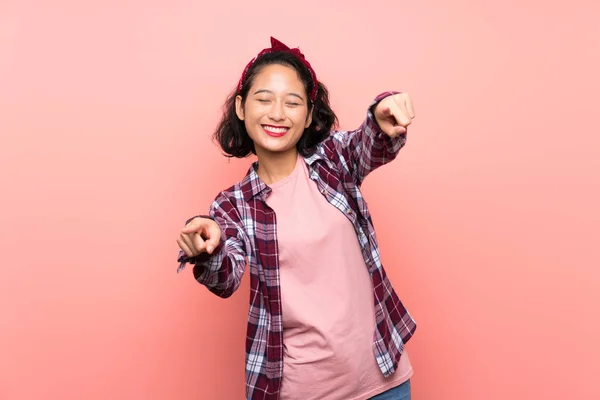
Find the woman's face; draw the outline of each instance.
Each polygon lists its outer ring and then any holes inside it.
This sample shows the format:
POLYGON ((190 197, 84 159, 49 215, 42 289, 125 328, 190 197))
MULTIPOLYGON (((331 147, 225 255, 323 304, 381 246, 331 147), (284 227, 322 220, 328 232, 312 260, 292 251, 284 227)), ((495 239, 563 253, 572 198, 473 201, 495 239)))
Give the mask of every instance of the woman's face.
POLYGON ((254 142, 256 150, 258 156, 287 152, 296 152, 296 145, 305 130, 312 123, 312 113, 309 113, 307 96, 304 86, 297 73, 293 68, 278 64, 271 64, 263 67, 255 77, 249 90, 244 105, 240 96, 236 97, 236 112, 238 117, 244 121, 247 132, 254 142))

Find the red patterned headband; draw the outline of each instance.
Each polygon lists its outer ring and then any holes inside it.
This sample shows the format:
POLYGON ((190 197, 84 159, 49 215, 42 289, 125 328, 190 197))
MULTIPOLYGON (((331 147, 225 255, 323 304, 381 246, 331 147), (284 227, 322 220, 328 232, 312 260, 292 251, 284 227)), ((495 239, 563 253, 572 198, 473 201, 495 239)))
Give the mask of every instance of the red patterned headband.
POLYGON ((239 81, 237 89, 237 92, 240 93, 248 71, 256 60, 261 56, 267 53, 276 52, 287 52, 293 54, 298 57, 303 64, 309 69, 313 82, 313 88, 310 97, 311 101, 314 103, 316 99, 318 91, 318 83, 315 71, 313 69, 310 64, 305 58, 298 48, 291 49, 283 43, 272 37, 271 38, 271 47, 264 49, 254 58, 247 64, 239 81))

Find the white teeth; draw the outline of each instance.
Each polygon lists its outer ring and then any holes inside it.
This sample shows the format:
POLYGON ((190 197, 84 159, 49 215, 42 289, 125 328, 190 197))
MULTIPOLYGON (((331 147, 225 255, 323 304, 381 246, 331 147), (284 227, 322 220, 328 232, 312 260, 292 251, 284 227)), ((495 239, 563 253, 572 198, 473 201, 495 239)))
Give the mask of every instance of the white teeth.
POLYGON ((270 132, 280 134, 285 132, 289 129, 287 128, 278 128, 274 127, 264 126, 264 129, 269 131, 270 132))

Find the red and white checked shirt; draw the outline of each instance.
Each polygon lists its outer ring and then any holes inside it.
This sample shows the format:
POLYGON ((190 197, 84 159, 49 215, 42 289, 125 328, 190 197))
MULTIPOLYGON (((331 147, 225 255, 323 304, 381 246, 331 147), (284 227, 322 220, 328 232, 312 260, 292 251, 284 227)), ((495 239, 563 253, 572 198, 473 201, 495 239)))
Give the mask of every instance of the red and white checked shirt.
MULTIPOLYGON (((231 296, 238 288, 248 260, 250 272, 250 293, 246 343, 246 399, 251 400, 278 400, 283 371, 283 334, 276 215, 264 202, 271 190, 258 176, 256 161, 243 180, 218 195, 210 207, 209 216, 217 222, 222 232, 221 242, 212 255, 205 254, 189 259, 183 252, 179 252, 179 271, 192 262, 195 279, 215 294, 224 298, 231 296)), ((367 117, 358 129, 351 131, 333 131, 329 137, 320 144, 314 154, 305 158, 311 179, 315 182, 323 196, 352 222, 362 249, 364 260, 372 279, 376 324, 373 346, 375 359, 385 377, 394 373, 405 344, 415 332, 416 324, 395 292, 382 265, 372 218, 360 190, 361 183, 370 172, 394 159, 406 141, 406 134, 391 138, 379 129, 371 110, 381 99, 397 92, 385 92, 376 97, 367 112, 367 117)))

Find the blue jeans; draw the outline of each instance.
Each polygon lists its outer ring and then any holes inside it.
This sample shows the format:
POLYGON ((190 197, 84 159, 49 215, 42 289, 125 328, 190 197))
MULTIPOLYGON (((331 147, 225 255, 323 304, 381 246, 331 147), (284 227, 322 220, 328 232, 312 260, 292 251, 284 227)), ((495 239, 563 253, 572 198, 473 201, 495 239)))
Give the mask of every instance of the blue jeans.
POLYGON ((411 400, 411 396, 410 379, 402 384, 373 397, 369 400, 411 400))

